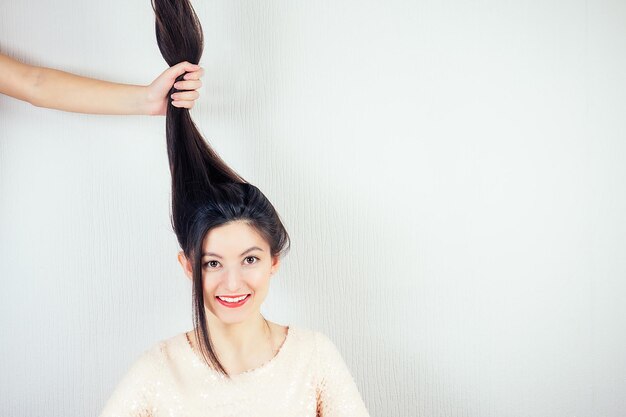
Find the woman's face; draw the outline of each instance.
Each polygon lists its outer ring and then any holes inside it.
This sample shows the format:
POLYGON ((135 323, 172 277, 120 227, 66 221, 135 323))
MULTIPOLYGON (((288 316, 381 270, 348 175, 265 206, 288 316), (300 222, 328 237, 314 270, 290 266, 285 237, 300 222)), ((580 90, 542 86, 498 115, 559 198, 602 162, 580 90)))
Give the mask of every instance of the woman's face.
MULTIPOLYGON (((259 314, 261 306, 268 292, 271 275, 275 273, 279 265, 279 257, 271 258, 269 244, 252 228, 243 221, 237 221, 214 228, 208 233, 203 242, 202 271, 205 309, 224 324, 231 324, 240 323, 259 314), (242 301, 235 301, 244 297, 242 301)), ((192 269, 189 261, 181 251, 178 258, 188 277, 192 280, 192 269)))

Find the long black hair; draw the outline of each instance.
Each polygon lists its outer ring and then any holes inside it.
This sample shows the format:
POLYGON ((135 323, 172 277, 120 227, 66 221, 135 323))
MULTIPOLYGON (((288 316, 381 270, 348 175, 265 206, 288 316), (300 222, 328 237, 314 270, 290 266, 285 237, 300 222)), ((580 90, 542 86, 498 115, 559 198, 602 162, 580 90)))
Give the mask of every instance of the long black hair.
MULTIPOLYGON (((206 320, 202 278, 202 245, 205 237, 212 228, 242 219, 269 243, 271 257, 282 257, 289 251, 290 238, 274 206, 257 187, 247 182, 224 162, 201 135, 191 118, 188 109, 173 107, 170 98, 166 116, 166 128, 167 148, 171 177, 172 213, 171 222, 179 243, 186 257, 191 260, 193 275, 193 317, 195 333, 200 345, 200 349, 206 363, 228 377, 213 348, 206 320)), ((203 34, 201 25, 195 12, 188 0, 151 0, 156 19, 156 37, 159 48, 166 62, 171 66, 182 61, 188 61, 195 64, 199 62, 203 48, 203 34)), ((168 97, 177 90, 172 88, 168 97)), ((177 80, 182 80, 184 73, 177 80)))

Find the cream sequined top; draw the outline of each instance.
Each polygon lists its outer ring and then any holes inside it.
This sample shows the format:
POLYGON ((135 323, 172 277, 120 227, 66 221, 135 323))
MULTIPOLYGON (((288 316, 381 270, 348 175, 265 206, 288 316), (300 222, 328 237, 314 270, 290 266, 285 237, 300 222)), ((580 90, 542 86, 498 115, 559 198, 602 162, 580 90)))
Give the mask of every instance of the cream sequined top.
POLYGON ((118 384, 99 417, 341 417, 370 417, 353 378, 340 353, 332 341, 321 332, 297 327, 289 326, 287 335, 278 352, 272 359, 261 366, 233 376, 231 380, 209 367, 191 347, 185 333, 181 333, 168 339, 161 341, 138 357, 130 369, 118 384))

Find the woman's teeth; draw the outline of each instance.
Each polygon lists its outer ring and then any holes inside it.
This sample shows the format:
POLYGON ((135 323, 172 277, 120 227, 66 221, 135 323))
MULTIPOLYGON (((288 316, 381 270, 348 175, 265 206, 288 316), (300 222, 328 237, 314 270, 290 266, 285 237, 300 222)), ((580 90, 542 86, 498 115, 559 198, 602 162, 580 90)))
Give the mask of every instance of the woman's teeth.
POLYGON ((232 303, 240 301, 246 298, 249 295, 245 295, 240 297, 234 298, 230 298, 228 297, 216 296, 220 299, 226 302, 230 302, 232 303))

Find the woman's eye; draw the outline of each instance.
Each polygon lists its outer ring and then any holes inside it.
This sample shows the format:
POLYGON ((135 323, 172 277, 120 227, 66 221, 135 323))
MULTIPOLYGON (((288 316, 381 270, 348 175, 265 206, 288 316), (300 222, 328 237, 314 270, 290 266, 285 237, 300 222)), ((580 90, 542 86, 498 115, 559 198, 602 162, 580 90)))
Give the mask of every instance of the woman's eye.
MULTIPOLYGON (((258 262, 259 258, 255 256, 250 256, 244 259, 256 259, 258 262)), ((250 265, 256 263, 256 260, 255 262, 249 263, 247 264, 250 265)))
POLYGON ((210 266, 212 267, 213 266, 213 262, 219 263, 217 262, 219 261, 211 260, 204 264, 205 267, 210 266))

